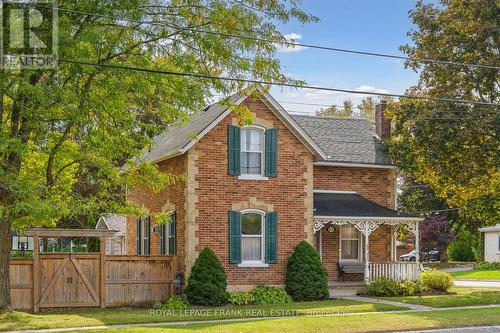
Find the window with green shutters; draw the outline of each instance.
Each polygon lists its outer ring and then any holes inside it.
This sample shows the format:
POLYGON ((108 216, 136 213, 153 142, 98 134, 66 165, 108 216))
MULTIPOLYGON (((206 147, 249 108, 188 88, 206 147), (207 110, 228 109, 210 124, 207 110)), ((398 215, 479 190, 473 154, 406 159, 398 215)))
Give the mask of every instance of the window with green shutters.
POLYGON ((230 263, 239 264, 277 263, 277 212, 269 212, 265 213, 258 210, 249 209, 241 212, 233 211, 229 211, 229 253, 230 263))
POLYGON ((277 177, 278 150, 278 134, 276 128, 271 128, 265 129, 258 126, 251 126, 240 128, 233 125, 228 125, 228 174, 234 176, 241 176, 250 179, 261 177, 277 177))
POLYGON ((150 217, 138 217, 136 221, 136 252, 139 256, 140 254, 149 255, 150 253, 150 217))
POLYGON ((176 214, 174 211, 171 216, 171 221, 168 223, 164 223, 160 225, 160 254, 164 255, 169 254, 171 255, 176 254, 176 214))

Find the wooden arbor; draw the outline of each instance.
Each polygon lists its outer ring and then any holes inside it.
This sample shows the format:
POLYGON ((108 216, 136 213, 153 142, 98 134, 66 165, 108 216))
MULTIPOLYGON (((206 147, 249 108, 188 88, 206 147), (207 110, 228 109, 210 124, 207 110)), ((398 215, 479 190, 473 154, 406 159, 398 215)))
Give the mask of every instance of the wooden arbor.
POLYGON ((105 237, 111 237, 117 232, 113 230, 91 229, 73 229, 33 228, 25 230, 24 235, 33 237, 33 312, 38 312, 40 307, 104 307, 106 298, 105 275, 105 246, 101 246, 100 253, 39 253, 39 237, 99 237, 103 245, 105 237))

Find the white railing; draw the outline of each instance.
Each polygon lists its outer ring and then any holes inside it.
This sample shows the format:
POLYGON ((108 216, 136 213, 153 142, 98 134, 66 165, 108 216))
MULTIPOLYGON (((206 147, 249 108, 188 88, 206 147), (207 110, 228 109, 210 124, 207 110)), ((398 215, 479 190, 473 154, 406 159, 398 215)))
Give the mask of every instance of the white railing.
POLYGON ((369 281, 373 281, 378 278, 383 277, 390 278, 396 280, 407 280, 418 281, 421 264, 414 262, 370 262, 369 265, 370 274, 369 275, 369 281))

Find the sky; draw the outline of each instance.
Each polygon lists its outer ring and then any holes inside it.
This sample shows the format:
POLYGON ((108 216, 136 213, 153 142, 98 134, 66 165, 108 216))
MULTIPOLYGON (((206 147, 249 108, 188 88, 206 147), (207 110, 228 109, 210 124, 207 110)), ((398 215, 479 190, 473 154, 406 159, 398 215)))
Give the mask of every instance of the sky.
MULTIPOLYGON (((407 13, 416 5, 414 0, 304 0, 302 7, 305 11, 318 17, 320 22, 303 25, 294 21, 279 26, 279 30, 285 35, 292 36, 296 42, 357 50, 403 55, 399 50, 399 46, 411 42, 405 34, 414 27, 407 13)), ((418 81, 418 75, 410 69, 404 69, 403 61, 392 59, 319 50, 296 47, 295 49, 283 48, 277 53, 286 74, 292 78, 305 80, 308 85, 369 91, 396 93, 400 94, 418 81)), ((365 96, 319 91, 273 87, 271 93, 288 111, 313 112, 321 107, 289 104, 281 101, 321 104, 340 104, 349 99, 356 105, 365 96)))

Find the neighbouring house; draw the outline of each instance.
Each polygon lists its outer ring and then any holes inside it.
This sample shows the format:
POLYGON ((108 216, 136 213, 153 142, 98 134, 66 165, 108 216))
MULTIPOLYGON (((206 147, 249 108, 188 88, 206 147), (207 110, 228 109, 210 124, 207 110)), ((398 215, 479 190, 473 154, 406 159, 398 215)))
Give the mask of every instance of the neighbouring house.
POLYGON ((396 170, 382 141, 390 135, 391 124, 383 115, 384 103, 377 106, 376 126, 361 119, 340 119, 288 114, 272 96, 259 87, 259 98, 249 92, 232 95, 226 103, 216 103, 193 115, 184 126, 170 128, 156 138, 151 148, 140 159, 157 165, 161 171, 185 175, 185 180, 156 193, 138 186, 127 190, 127 199, 149 212, 148 216, 128 217, 128 254, 147 255, 178 255, 179 271, 187 276, 200 251, 208 245, 215 253, 227 272, 229 290, 248 290, 257 284, 284 285, 287 259, 299 241, 306 240, 316 247, 326 268, 331 285, 348 281, 369 281, 379 276, 418 279, 418 263, 396 263, 396 228, 402 225, 416 234, 421 219, 396 212, 396 170), (227 108, 227 103, 246 106, 254 115, 252 125, 240 126, 237 116, 227 108), (158 225, 153 217, 156 212, 172 213, 172 223, 158 225))
POLYGON ((118 231, 111 237, 105 238, 105 246, 107 255, 122 255, 127 253, 126 247, 127 245, 127 217, 123 215, 115 214, 107 214, 100 217, 96 225, 95 229, 111 230, 118 231))
POLYGON ((16 232, 12 229, 10 233, 11 237, 11 250, 18 251, 33 251, 33 241, 32 237, 25 236, 21 236, 16 232))
POLYGON ((480 232, 484 233, 484 260, 490 262, 500 262, 500 224, 496 224, 498 225, 488 227, 480 228, 480 232))

